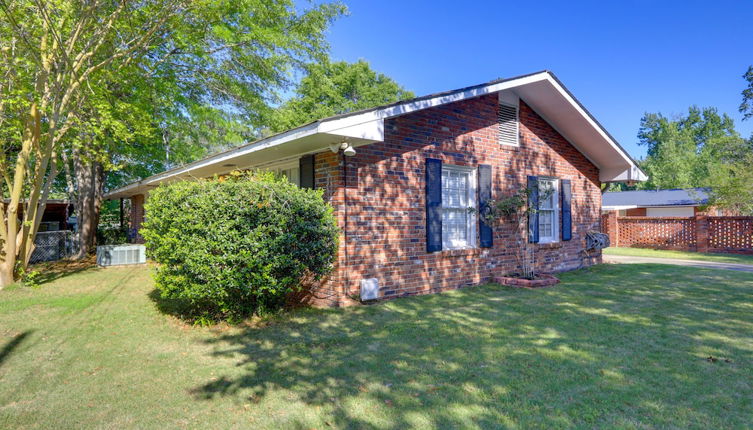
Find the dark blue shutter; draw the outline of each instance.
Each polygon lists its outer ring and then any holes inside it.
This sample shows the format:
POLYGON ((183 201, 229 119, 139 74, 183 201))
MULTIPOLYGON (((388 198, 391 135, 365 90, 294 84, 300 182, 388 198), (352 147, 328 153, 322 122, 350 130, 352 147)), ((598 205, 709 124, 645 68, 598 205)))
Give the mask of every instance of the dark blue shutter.
POLYGON ((561 200, 561 217, 562 223, 561 236, 563 241, 569 241, 572 237, 572 228, 571 205, 571 185, 570 180, 564 179, 560 180, 561 200))
MULTIPOLYGON (((479 210, 481 214, 486 212, 487 205, 491 199, 492 177, 492 169, 490 165, 482 164, 478 166, 478 184, 479 210)), ((491 227, 484 222, 482 217, 480 217, 480 225, 479 230, 480 246, 484 248, 491 248, 493 244, 493 232, 491 227)))
POLYGON ((529 243, 539 243, 539 215, 538 211, 539 199, 539 195, 538 176, 528 176, 527 178, 528 200, 529 209, 528 214, 528 239, 529 243))
POLYGON ((441 180, 442 164, 441 160, 426 158, 426 234, 427 252, 434 252, 442 250, 442 216, 441 211, 442 199, 441 180))
POLYGON ((299 160, 299 170, 300 186, 304 188, 315 189, 315 170, 314 166, 315 156, 312 154, 303 156, 299 160))

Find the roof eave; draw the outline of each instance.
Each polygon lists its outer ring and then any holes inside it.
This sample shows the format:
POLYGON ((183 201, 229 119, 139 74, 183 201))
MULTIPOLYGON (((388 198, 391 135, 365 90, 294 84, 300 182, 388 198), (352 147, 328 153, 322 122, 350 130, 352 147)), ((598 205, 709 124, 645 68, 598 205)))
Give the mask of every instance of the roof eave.
MULTIPOLYGON (((608 182, 646 181, 647 177, 637 164, 551 72, 542 71, 530 74, 417 98, 380 107, 331 117, 317 121, 225 151, 191 163, 149 177, 107 193, 104 198, 111 199, 125 197, 145 192, 161 183, 179 179, 210 176, 225 173, 236 168, 254 167, 264 161, 263 153, 281 158, 285 155, 304 154, 326 150, 330 143, 346 138, 354 147, 383 140, 384 134, 384 120, 390 118, 433 107, 507 90, 545 82, 551 84, 588 123, 619 157, 620 161, 608 166, 594 163, 600 170, 600 181, 608 182)), ((585 155, 594 162, 582 148, 577 148, 585 155)))

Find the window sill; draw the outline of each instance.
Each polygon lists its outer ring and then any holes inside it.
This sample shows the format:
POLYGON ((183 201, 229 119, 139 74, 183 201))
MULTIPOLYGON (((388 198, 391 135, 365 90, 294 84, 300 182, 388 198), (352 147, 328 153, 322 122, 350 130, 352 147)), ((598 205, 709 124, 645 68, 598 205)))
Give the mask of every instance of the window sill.
POLYGON ((443 257, 469 256, 479 255, 484 249, 477 247, 465 247, 461 248, 443 249, 435 254, 437 254, 443 257))
POLYGON ((555 241, 553 242, 539 243, 538 249, 557 249, 562 247, 563 243, 560 241, 555 241))

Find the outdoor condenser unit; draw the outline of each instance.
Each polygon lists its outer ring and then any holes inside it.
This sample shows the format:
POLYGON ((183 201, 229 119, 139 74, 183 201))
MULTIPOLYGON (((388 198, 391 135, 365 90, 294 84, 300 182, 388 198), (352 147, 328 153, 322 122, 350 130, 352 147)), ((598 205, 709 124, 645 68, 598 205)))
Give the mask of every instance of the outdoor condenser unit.
POLYGON ((133 264, 143 264, 146 262, 145 247, 144 245, 134 244, 127 244, 123 245, 113 245, 97 246, 97 265, 102 266, 126 265, 133 264))

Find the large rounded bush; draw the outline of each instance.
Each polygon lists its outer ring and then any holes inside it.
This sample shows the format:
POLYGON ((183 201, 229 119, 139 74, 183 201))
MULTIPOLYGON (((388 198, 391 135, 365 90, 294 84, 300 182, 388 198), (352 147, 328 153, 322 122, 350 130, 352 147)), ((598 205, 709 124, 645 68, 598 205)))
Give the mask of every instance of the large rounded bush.
POLYGON ((146 219, 141 233, 145 239, 148 256, 158 264, 155 280, 163 298, 174 299, 186 305, 191 316, 211 319, 243 317, 256 312, 276 309, 283 305, 288 294, 300 290, 303 278, 317 280, 332 270, 336 254, 338 233, 332 207, 323 201, 321 190, 302 189, 268 172, 238 173, 219 179, 177 182, 161 186, 151 191, 145 205, 146 219))

